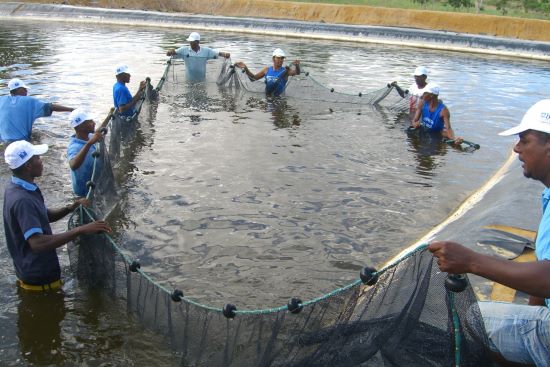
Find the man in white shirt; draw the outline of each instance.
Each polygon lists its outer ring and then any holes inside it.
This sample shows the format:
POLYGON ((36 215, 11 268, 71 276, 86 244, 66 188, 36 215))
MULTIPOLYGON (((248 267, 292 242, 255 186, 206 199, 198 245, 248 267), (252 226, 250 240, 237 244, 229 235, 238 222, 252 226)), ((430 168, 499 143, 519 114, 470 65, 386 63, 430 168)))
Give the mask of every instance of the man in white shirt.
POLYGON ((215 59, 219 56, 227 58, 230 58, 230 53, 218 51, 218 50, 200 46, 200 34, 196 32, 192 32, 186 40, 190 42, 189 46, 184 46, 177 49, 172 49, 167 52, 167 56, 174 56, 183 59, 186 66, 186 77, 188 81, 195 82, 200 82, 205 80, 206 74, 206 66, 207 60, 215 59))
POLYGON ((414 116, 427 86, 427 81, 428 71, 426 67, 422 66, 418 66, 415 70, 413 74, 415 81, 416 82, 412 83, 408 90, 404 90, 398 86, 396 82, 390 84, 395 87, 400 96, 404 99, 406 95, 409 95, 409 112, 410 116, 414 116))

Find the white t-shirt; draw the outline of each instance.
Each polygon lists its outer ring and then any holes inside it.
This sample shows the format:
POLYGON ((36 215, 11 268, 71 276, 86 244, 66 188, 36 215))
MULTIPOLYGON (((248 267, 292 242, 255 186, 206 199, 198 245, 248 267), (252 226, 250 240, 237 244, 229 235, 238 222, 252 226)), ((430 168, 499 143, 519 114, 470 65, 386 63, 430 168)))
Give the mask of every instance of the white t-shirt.
POLYGON ((416 111, 417 108, 423 94, 427 86, 427 85, 423 88, 419 88, 416 83, 412 83, 408 90, 409 91, 410 99, 410 105, 409 105, 411 113, 416 111))

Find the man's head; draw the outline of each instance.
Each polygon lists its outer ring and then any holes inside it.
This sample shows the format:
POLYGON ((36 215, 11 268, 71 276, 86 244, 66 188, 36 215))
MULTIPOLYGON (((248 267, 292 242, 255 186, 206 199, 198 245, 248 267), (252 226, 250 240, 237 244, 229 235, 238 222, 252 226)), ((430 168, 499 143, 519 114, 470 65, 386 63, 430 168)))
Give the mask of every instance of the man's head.
POLYGON ((498 135, 507 136, 519 134, 519 140, 514 147, 514 151, 518 154, 519 161, 523 162, 523 172, 525 177, 532 178, 540 181, 550 188, 550 99, 545 99, 538 102, 529 108, 523 117, 519 125, 515 127, 502 132, 498 135))
POLYGON ((9 80, 8 87, 11 95, 15 95, 26 96, 28 92, 28 86, 21 80, 17 78, 16 78, 9 80))
POLYGON ((286 56, 285 52, 282 49, 278 48, 273 51, 272 57, 274 64, 274 66, 281 67, 283 63, 286 56))
POLYGON ((426 67, 422 66, 418 66, 415 70, 413 74, 415 81, 415 82, 419 88, 423 88, 426 84, 426 80, 428 75, 428 71, 426 67))
POLYGON ((192 32, 187 39, 187 40, 190 44, 191 50, 192 48, 195 52, 196 51, 199 49, 200 39, 200 34, 196 32, 192 32))
POLYGON ((26 177, 32 179, 42 175, 43 165, 40 156, 48 151, 48 147, 46 144, 40 145, 33 145, 26 141, 22 140, 20 141, 16 141, 9 144, 4 153, 5 161, 14 174, 19 177, 26 177))
POLYGON ((70 123, 77 133, 77 134, 82 133, 84 134, 93 133, 95 128, 95 123, 91 114, 82 108, 77 108, 71 112, 69 117, 70 123))
POLYGON ((117 80, 118 81, 122 83, 129 83, 130 81, 131 73, 127 65, 123 64, 118 64, 115 69, 115 73, 117 80))
POLYGON ((433 83, 429 83, 431 84, 427 85, 424 91, 423 96, 424 101, 428 102, 432 100, 437 100, 440 93, 440 88, 437 84, 433 83))

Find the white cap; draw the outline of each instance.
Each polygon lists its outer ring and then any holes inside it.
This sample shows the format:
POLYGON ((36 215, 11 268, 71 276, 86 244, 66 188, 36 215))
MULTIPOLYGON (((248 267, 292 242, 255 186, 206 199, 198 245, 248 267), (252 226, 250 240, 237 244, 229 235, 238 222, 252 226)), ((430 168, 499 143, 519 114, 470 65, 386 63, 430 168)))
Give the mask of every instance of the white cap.
POLYGON ((69 117, 70 123, 73 128, 78 126, 84 122, 89 120, 93 120, 93 116, 88 112, 82 108, 78 108, 74 110, 73 110, 70 115, 69 117))
POLYGON ((28 89, 30 88, 21 80, 17 78, 16 78, 9 80, 8 87, 10 91, 20 88, 21 87, 28 89))
POLYGON ((278 48, 274 50, 272 56, 275 57, 286 57, 285 53, 282 49, 278 48))
POLYGON ((428 93, 436 95, 439 95, 440 93, 440 86, 434 83, 428 83, 424 89, 424 93, 428 93))
POLYGON ((196 32, 192 32, 186 40, 190 42, 199 41, 200 41, 200 34, 196 32))
POLYGON ((115 71, 115 75, 118 75, 124 73, 131 74, 131 73, 127 65, 123 64, 119 64, 118 66, 117 64, 115 71))
POLYGON ((6 162, 11 169, 15 169, 20 167, 35 155, 42 155, 48 151, 48 144, 37 145, 33 145, 25 140, 19 140, 21 141, 16 141, 9 144, 4 153, 6 162))
POLYGON ((518 134, 528 130, 534 130, 546 133, 550 133, 550 99, 546 99, 538 102, 529 108, 523 117, 521 123, 515 127, 499 133, 499 135, 506 136, 518 134))
POLYGON ((415 70, 413 75, 415 76, 428 75, 428 71, 426 67, 422 66, 418 66, 415 70))

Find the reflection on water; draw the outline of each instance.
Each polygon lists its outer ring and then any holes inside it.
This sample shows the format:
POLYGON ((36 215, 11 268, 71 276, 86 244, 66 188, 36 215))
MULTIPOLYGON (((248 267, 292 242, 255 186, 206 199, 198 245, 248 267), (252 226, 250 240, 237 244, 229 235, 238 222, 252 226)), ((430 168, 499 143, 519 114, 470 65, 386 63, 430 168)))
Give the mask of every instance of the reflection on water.
POLYGON ((19 302, 17 312, 18 318, 17 327, 21 353, 28 364, 50 364, 61 365, 65 362, 63 353, 61 353, 61 323, 64 318, 66 313, 64 295, 63 291, 47 292, 31 292, 18 289, 19 302))
POLYGON ((421 176, 433 176, 435 171, 439 164, 438 162, 447 152, 447 146, 443 141, 440 133, 434 133, 427 131, 423 131, 420 129, 416 129, 413 131, 407 131, 408 141, 411 145, 412 150, 417 158, 418 164, 416 172, 421 176))
MULTIPOLYGON (((186 294, 216 306, 232 300, 243 308, 284 304, 290 295, 311 298, 356 278, 357 271, 365 264, 379 264, 440 221, 495 170, 505 158, 512 141, 496 137, 497 132, 514 124, 530 104, 539 99, 550 81, 550 72, 544 63, 384 46, 260 37, 206 32, 203 36, 205 45, 226 50, 255 70, 270 62, 273 46, 284 48, 290 59, 298 59, 325 84, 353 91, 375 90, 396 79, 402 85, 410 85, 412 67, 422 63, 430 69, 429 80, 437 81, 453 114, 453 127, 458 135, 483 144, 480 152, 464 152, 420 136, 406 136, 407 123, 387 111, 368 107, 353 111, 321 109, 314 103, 287 98, 273 99, 221 90, 214 84, 167 83, 158 103, 143 110, 135 143, 119 154, 125 158, 117 168, 122 196, 111 218, 120 243, 158 281, 183 288, 186 294)), ((63 105, 88 107, 101 119, 112 103, 113 66, 121 62, 129 64, 136 82, 149 75, 155 84, 163 73, 166 49, 185 42, 186 32, 167 30, 3 21, 0 25, 0 85, 4 86, 11 77, 21 77, 32 84, 31 94, 63 105)), ((5 245, 0 247, 0 270, 0 353, 3 365, 24 365, 32 362, 64 364, 176 365, 164 342, 137 326, 118 301, 74 286, 65 290, 64 299, 49 301, 56 310, 41 328, 46 329, 33 339, 34 317, 44 310, 31 311, 14 287, 13 268, 5 245)), ((52 147, 45 157, 45 172, 39 183, 49 206, 61 206, 71 194, 70 177, 65 157, 70 130, 65 113, 37 121, 34 138, 52 147)), ((59 250, 66 279, 70 279, 65 250, 59 250)), ((0 165, 2 183, 10 174, 0 165)), ((64 230, 65 223, 57 223, 54 230, 64 230)), ((138 87, 135 81, 128 86, 132 92, 138 87)))

